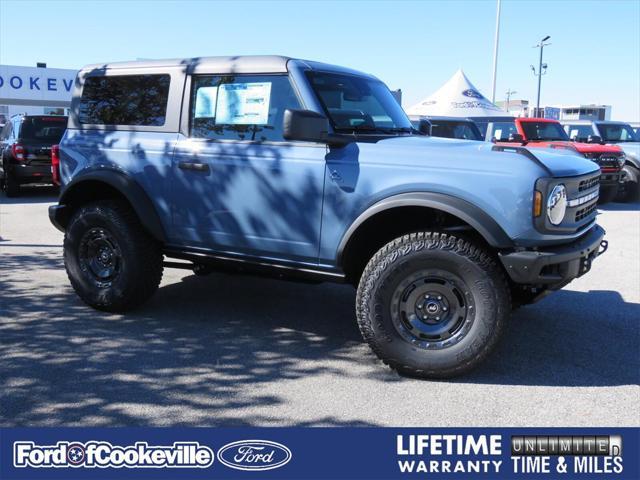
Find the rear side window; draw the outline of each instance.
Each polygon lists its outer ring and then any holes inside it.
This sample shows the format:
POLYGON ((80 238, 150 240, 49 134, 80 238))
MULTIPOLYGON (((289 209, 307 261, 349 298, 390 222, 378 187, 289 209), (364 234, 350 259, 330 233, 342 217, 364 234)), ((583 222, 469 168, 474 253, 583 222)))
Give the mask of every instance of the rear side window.
POLYGON ((89 77, 85 79, 79 110, 79 120, 81 124, 110 125, 162 126, 165 122, 170 82, 170 75, 162 74, 158 75, 138 75, 89 77))
POLYGON ((62 137, 67 126, 67 116, 61 116, 29 117, 25 116, 22 122, 18 136, 21 140, 34 141, 38 141, 55 144, 59 142, 62 137))

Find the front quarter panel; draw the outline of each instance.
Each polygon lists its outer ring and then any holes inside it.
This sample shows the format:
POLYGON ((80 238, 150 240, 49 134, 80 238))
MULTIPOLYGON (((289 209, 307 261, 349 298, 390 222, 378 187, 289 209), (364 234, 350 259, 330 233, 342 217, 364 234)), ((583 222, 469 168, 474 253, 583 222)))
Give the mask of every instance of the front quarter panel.
POLYGON ((327 156, 327 165, 320 262, 330 264, 336 261, 337 249, 350 225, 367 209, 386 198, 405 193, 420 192, 440 193, 461 199, 477 207, 493 219, 510 238, 515 238, 532 229, 532 197, 536 179, 546 174, 542 167, 522 155, 509 152, 492 152, 486 143, 417 137, 384 140, 377 143, 354 143, 339 149, 332 149, 327 156))

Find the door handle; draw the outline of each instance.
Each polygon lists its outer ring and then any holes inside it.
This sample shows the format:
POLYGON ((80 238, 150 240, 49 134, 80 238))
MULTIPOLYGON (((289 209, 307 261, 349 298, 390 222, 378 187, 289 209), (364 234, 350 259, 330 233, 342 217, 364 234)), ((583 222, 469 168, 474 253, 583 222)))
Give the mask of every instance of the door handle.
POLYGON ((209 172, 210 170, 209 165, 204 163, 194 162, 178 162, 178 168, 185 170, 195 171, 202 172, 209 172))

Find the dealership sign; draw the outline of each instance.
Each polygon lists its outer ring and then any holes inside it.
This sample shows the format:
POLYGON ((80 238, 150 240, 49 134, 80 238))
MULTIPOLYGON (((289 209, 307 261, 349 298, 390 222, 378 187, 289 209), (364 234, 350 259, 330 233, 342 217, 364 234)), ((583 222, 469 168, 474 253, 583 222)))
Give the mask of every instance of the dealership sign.
POLYGON ((29 100, 70 101, 76 72, 76 70, 45 68, 11 66, 1 65, 0 70, 0 99, 29 100))

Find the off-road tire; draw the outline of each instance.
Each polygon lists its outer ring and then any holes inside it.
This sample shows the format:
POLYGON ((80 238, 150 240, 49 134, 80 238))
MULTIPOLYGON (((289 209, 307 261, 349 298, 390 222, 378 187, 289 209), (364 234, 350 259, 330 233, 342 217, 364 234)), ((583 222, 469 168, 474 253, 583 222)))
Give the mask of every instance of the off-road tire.
POLYGON ((625 164, 623 170, 625 177, 623 184, 621 185, 615 200, 622 203, 638 201, 640 200, 640 170, 631 165, 625 164))
POLYGON ((7 197, 11 198, 16 197, 20 195, 20 186, 12 174, 5 169, 5 174, 2 180, 2 189, 7 197))
POLYGON ((66 271, 72 286, 81 299, 86 303, 96 309, 111 312, 122 312, 135 308, 150 298, 159 286, 163 271, 163 257, 161 247, 142 227, 135 213, 126 203, 113 200, 106 200, 90 203, 79 208, 73 215, 66 229, 64 241, 64 259, 66 271), (114 257, 118 258, 117 268, 113 278, 108 281, 97 280, 86 259, 87 243, 94 241, 93 237, 102 235, 109 239, 109 245, 113 245, 114 257))
POLYGON ((511 311, 510 289, 504 273, 493 257, 472 242, 454 235, 434 232, 420 232, 402 236, 390 242, 377 252, 366 266, 359 283, 356 300, 356 313, 359 327, 362 335, 376 355, 393 369, 404 375, 425 378, 447 378, 463 374, 480 364, 489 354, 498 342, 504 331, 511 311), (434 269, 448 273, 461 279, 468 288, 464 295, 475 308, 466 334, 451 345, 434 350, 417 346, 403 337, 395 324, 401 315, 391 308, 398 288, 412 278, 434 269))

